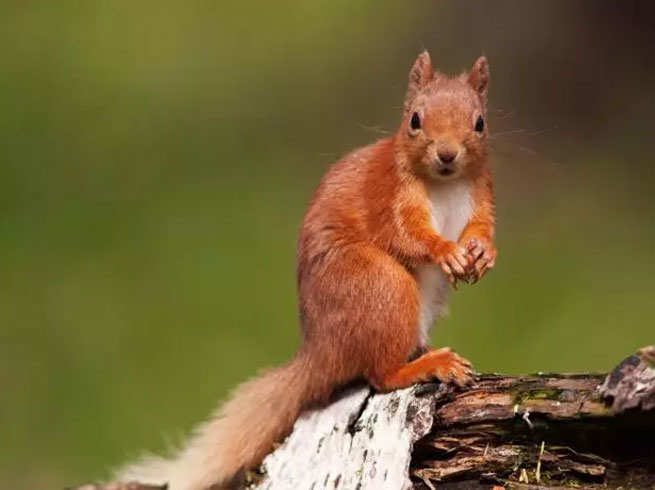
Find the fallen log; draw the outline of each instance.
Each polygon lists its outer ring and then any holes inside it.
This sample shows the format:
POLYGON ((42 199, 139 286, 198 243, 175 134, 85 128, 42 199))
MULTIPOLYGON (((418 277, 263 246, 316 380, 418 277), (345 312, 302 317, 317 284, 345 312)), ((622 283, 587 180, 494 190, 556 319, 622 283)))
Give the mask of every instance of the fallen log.
POLYGON ((303 415, 285 442, 265 460, 259 474, 252 479, 251 488, 271 490, 292 489, 471 489, 514 488, 528 489, 581 488, 655 488, 655 347, 649 347, 625 360, 610 375, 590 374, 574 375, 541 373, 531 376, 479 375, 471 389, 459 391, 449 385, 427 384, 387 394, 375 394, 365 387, 346 393, 330 407, 303 415))
MULTIPOLYGON (((254 490, 343 490, 526 489, 655 489, 655 346, 651 346, 626 359, 609 374, 539 374, 528 376, 478 375, 473 386, 464 390, 438 383, 425 384, 385 394, 374 393, 367 385, 352 386, 340 392, 328 406, 304 413, 295 424, 293 432, 265 460, 258 470, 247 473, 242 487, 254 490)), ((128 486, 92 485, 78 488, 88 490, 143 490, 152 488, 134 482, 128 486)))

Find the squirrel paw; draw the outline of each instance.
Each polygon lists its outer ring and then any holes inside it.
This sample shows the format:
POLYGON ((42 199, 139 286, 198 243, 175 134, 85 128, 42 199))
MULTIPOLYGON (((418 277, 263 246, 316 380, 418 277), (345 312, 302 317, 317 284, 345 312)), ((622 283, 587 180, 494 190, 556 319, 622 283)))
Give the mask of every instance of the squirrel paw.
POLYGON ((473 372, 471 363, 448 348, 428 351, 417 359, 406 364, 396 371, 379 378, 370 379, 372 385, 381 391, 388 391, 407 387, 418 383, 436 380, 446 383, 452 383, 458 386, 462 387, 472 383, 473 372))
POLYGON ((497 255, 497 251, 493 243, 489 240, 477 238, 472 238, 465 243, 465 248, 467 256, 467 264, 468 278, 467 282, 474 284, 480 280, 484 276, 486 272, 494 267, 497 255))
POLYGON ((454 242, 448 241, 442 245, 436 255, 436 262, 446 276, 451 285, 457 289, 457 280, 466 280, 469 275, 468 269, 469 267, 469 262, 466 249, 454 242))
POLYGON ((442 382, 453 383, 461 387, 468 385, 472 383, 473 370, 472 365, 468 360, 460 356, 449 348, 445 347, 427 353, 419 359, 427 364, 426 377, 423 381, 428 381, 435 378, 442 382))

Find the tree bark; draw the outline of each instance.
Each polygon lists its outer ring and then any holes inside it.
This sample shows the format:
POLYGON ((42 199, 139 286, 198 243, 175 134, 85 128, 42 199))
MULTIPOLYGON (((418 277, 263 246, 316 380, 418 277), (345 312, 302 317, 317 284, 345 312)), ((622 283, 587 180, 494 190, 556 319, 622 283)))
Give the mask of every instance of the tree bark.
POLYGON ((442 384, 425 384, 387 394, 375 394, 368 387, 350 388, 329 406, 303 415, 286 441, 266 458, 260 470, 250 476, 249 488, 271 490, 312 489, 491 489, 622 488, 655 489, 655 347, 649 347, 626 359, 610 375, 590 374, 579 375, 547 374, 525 376, 479 375, 471 388, 462 391, 442 384))
MULTIPOLYGON (((572 488, 583 489, 655 489, 655 346, 651 346, 626 359, 611 374, 540 374, 529 376, 478 375, 473 386, 463 390, 437 383, 424 384, 385 394, 376 394, 367 385, 352 386, 342 391, 328 406, 304 413, 296 422, 290 436, 266 458, 259 470, 246 473, 244 487, 254 490, 388 490, 520 489, 531 490, 572 488)), ((152 490, 160 488, 132 483, 79 486, 77 490, 152 490)))

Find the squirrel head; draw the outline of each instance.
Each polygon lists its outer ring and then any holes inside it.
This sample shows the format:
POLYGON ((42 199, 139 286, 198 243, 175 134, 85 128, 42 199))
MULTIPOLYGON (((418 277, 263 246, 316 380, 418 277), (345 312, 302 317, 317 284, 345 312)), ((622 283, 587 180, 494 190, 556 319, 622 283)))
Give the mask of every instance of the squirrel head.
POLYGON ((488 135, 486 119, 487 91, 490 77, 488 61, 484 56, 477 59, 470 70, 454 78, 434 71, 428 51, 424 51, 417 58, 409 73, 409 81, 405 99, 403 119, 396 137, 397 148, 404 161, 419 176, 435 181, 452 180, 475 171, 487 158, 488 135))

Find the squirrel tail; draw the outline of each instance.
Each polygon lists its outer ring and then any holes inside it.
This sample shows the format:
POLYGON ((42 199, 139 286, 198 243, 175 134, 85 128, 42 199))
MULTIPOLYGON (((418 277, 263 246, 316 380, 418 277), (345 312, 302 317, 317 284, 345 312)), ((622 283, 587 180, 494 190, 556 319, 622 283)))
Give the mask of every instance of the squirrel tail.
POLYGON ((144 484, 162 485, 168 483, 168 490, 205 490, 211 487, 216 489, 229 487, 238 473, 258 465, 272 448, 273 444, 289 432, 302 409, 318 398, 313 391, 310 369, 302 356, 297 356, 290 362, 267 372, 239 386, 228 401, 221 407, 211 419, 198 427, 184 448, 172 458, 149 457, 118 472, 118 481, 137 481, 144 484))

